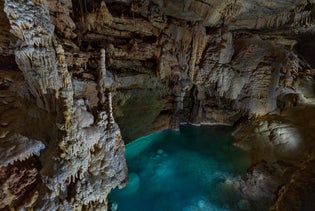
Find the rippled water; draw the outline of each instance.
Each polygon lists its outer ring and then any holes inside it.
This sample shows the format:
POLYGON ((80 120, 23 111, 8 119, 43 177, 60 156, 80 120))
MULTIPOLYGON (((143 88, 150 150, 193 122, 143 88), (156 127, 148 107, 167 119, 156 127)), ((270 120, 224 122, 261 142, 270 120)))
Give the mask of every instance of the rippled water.
POLYGON ((213 211, 220 210, 246 210, 248 207, 246 201, 241 199, 232 181, 245 172, 249 164, 248 156, 241 150, 231 145, 232 138, 230 134, 230 128, 223 126, 207 126, 197 127, 186 125, 181 127, 179 131, 164 130, 138 139, 126 146, 126 155, 129 172, 129 181, 127 186, 121 190, 115 190, 110 196, 110 200, 114 203, 113 208, 117 207, 117 211, 188 211, 209 210, 213 211))

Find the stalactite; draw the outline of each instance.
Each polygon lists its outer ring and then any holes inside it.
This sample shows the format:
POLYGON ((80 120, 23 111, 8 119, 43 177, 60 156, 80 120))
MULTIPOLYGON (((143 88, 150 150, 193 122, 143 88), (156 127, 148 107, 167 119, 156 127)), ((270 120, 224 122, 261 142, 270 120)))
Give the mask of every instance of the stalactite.
POLYGON ((102 112, 106 111, 106 115, 102 114, 99 118, 100 118, 104 121, 105 121, 105 117, 107 118, 106 121, 107 122, 109 127, 110 127, 114 125, 114 121, 112 105, 112 91, 114 91, 115 87, 115 85, 111 84, 105 84, 107 77, 110 78, 107 76, 106 65, 106 53, 104 49, 102 49, 100 53, 99 71, 98 78, 98 89, 99 103, 99 107, 102 111, 102 112))
MULTIPOLYGON (((11 24, 18 27, 11 31, 22 41, 18 42, 22 47, 17 49, 15 54, 17 62, 23 73, 37 106, 46 110, 43 120, 55 120, 44 136, 50 138, 44 142, 48 144, 42 155, 38 152, 45 147, 41 142, 25 139, 31 141, 31 151, 28 147, 20 151, 21 156, 17 159, 27 159, 34 154, 39 156, 42 163, 42 168, 40 172, 41 185, 35 188, 42 194, 34 206, 39 210, 59 210, 66 206, 68 211, 75 208, 82 209, 85 203, 95 202, 95 207, 107 208, 107 195, 112 188, 124 185, 126 178, 126 166, 124 162, 123 141, 115 134, 120 133, 118 127, 111 127, 115 125, 112 109, 112 97, 110 92, 111 84, 105 84, 107 77, 105 62, 105 50, 101 51, 98 86, 100 99, 100 103, 98 115, 102 117, 100 122, 85 124, 79 124, 86 115, 94 117, 86 109, 81 108, 87 104, 77 105, 74 98, 74 88, 72 82, 72 77, 68 70, 65 52, 61 44, 58 44, 54 37, 54 28, 50 22, 48 8, 45 1, 34 1, 21 2, 13 0, 6 0, 6 10, 11 24), (65 195, 70 194, 70 186, 75 186, 79 191, 65 199, 65 195), (24 19, 34 20, 38 25, 28 26, 24 23, 24 19), (120 177, 114 178, 108 178, 107 171, 115 172, 120 177), (109 165, 108 170, 100 167, 105 162, 109 165), (94 176, 87 169, 95 169, 94 176), (121 162, 116 163, 117 155, 121 162), (107 121, 111 126, 109 131, 107 121), (14 10, 17 6, 20 10, 14 10), (76 112, 81 110, 85 112, 76 112)), ((15 162, 15 158, 10 159, 15 162)), ((21 145, 25 144, 24 140, 21 145)))
POLYGON ((74 104, 73 99, 73 95, 74 93, 71 78, 71 76, 68 71, 67 65, 65 61, 64 48, 60 45, 58 45, 57 50, 56 48, 58 58, 59 66, 59 68, 61 73, 60 75, 63 86, 61 90, 60 91, 61 102, 63 111, 62 110, 63 115, 63 119, 65 126, 65 131, 69 131, 67 132, 70 133, 73 122, 74 109, 73 106, 74 104))
POLYGON ((98 74, 98 89, 99 99, 101 107, 104 105, 105 101, 105 92, 106 88, 105 85, 106 71, 105 56, 106 58, 105 50, 103 49, 101 50, 98 74))

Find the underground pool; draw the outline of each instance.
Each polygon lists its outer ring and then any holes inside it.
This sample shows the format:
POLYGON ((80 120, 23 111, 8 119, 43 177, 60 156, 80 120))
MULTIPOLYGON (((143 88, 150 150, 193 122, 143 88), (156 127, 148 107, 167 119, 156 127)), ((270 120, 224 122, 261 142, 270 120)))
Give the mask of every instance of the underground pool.
POLYGON ((230 210, 248 210, 248 202, 242 198, 238 191, 236 186, 229 182, 237 180, 241 175, 245 173, 250 164, 248 155, 240 149, 232 145, 231 128, 226 126, 202 126, 198 127, 189 125, 182 125, 179 131, 166 130, 142 137, 132 142, 126 146, 126 156, 129 174, 129 181, 126 187, 120 190, 114 190, 109 197, 112 204, 112 210, 123 211, 186 211, 209 210, 213 211, 230 210))

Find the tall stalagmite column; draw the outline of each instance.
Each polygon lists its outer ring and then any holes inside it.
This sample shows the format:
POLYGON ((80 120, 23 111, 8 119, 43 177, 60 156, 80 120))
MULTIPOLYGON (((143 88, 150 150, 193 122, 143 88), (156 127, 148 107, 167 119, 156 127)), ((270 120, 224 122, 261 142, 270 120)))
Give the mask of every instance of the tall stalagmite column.
MULTIPOLYGON (((45 144, 45 150, 38 156, 41 162, 40 179, 33 193, 38 197, 32 197, 32 202, 27 198, 28 207, 32 207, 38 210, 107 210, 107 196, 112 188, 124 186, 127 178, 127 169, 124 156, 124 144, 121 138, 119 127, 113 119, 111 100, 111 91, 105 85, 106 76, 105 57, 105 50, 102 51, 100 76, 98 81, 99 87, 99 104, 96 115, 104 118, 96 118, 86 109, 82 109, 86 104, 77 106, 76 101, 83 99, 75 99, 71 75, 68 71, 63 46, 57 43, 54 37, 54 27, 50 21, 48 8, 45 0, 5 0, 5 11, 11 25, 11 32, 20 39, 15 54, 17 64, 22 71, 33 100, 38 111, 43 110, 42 122, 46 119, 54 120, 53 127, 46 130, 47 139, 39 141, 45 144), (82 123, 86 116, 95 121, 87 125, 82 123)), ((21 202, 19 206, 24 207, 26 202, 21 202)), ((33 131, 34 137, 39 131, 33 131)))

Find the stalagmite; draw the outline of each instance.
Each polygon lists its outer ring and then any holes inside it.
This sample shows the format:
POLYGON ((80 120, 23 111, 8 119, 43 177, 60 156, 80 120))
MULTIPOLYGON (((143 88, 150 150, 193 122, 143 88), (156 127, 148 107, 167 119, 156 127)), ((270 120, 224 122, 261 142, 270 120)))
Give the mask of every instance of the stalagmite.
POLYGON ((107 94, 108 103, 107 101, 108 105, 108 116, 109 114, 108 118, 109 126, 111 127, 114 123, 113 111, 112 104, 112 95, 111 91, 108 91, 107 94))
MULTIPOLYGON (((36 103, 38 115, 41 117, 42 121, 49 120, 50 128, 44 128, 48 135, 42 136, 48 140, 41 140, 46 146, 39 141, 32 140, 27 138, 18 138, 22 149, 16 149, 17 156, 8 158, 8 164, 14 165, 16 160, 26 161, 35 155, 39 156, 43 167, 39 173, 41 185, 35 188, 43 195, 36 200, 32 206, 38 210, 58 210, 66 206, 70 209, 82 209, 84 205, 83 201, 88 203, 92 202, 91 210, 107 206, 107 195, 112 188, 125 185, 126 167, 124 163, 124 149, 122 140, 113 135, 119 133, 119 127, 111 127, 111 131, 107 131, 107 124, 89 123, 83 130, 79 122, 80 116, 76 116, 76 109, 81 109, 75 103, 72 77, 68 70, 67 60, 63 46, 56 41, 53 32, 53 26, 50 22, 48 8, 45 1, 35 1, 30 0, 22 3, 14 0, 6 0, 6 10, 11 24, 17 26, 12 32, 21 39, 21 48, 17 49, 15 54, 17 62, 23 73, 30 91, 36 103), (107 171, 99 172, 92 176, 89 172, 89 168, 94 165, 99 166, 105 161, 111 164, 109 171, 117 173, 118 178, 106 178, 107 171), (79 194, 74 194, 66 199, 65 196, 73 186, 77 186, 80 190, 79 194), (37 24, 28 26, 22 21, 26 19, 33 19, 37 24), (107 143, 113 146, 117 144, 121 150, 110 152, 114 147, 108 148, 107 143), (95 143, 99 143, 97 152, 93 151, 95 143), (115 162, 117 155, 123 164, 122 165, 115 162), (95 136, 87 135, 88 131, 95 131, 95 136), (44 152, 40 154, 42 148, 47 148, 44 152), (25 148, 23 153, 24 144, 31 148, 25 148), (29 144, 20 140, 29 140, 29 144), (20 10, 14 10, 17 6, 20 10), (42 113, 41 109, 47 110, 42 113)), ((105 59, 105 51, 102 51, 99 86, 101 95, 100 102, 103 108, 104 116, 108 116, 111 125, 115 126, 112 110, 111 94, 105 96, 106 90, 105 82, 106 78, 105 59), (106 97, 110 100, 106 106, 106 97)), ((81 115, 88 113, 86 109, 81 115)))
MULTIPOLYGON (((159 0, 97 0, 79 0, 78 4, 69 0, 5 0, 0 3, 4 12, 0 12, 0 158, 0 181, 8 181, 11 175, 1 178, 2 172, 9 172, 12 167, 22 167, 27 172, 25 181, 17 176, 9 186, 4 186, 6 190, 22 186, 24 191, 0 198, 0 209, 69 210, 107 210, 107 196, 112 188, 124 186, 127 181, 127 169, 124 157, 124 140, 128 142, 146 134, 168 128, 179 129, 180 123, 207 124, 241 124, 275 116, 286 123, 292 121, 285 115, 290 111, 303 106, 303 112, 312 114, 315 96, 314 89, 315 76, 313 56, 314 12, 314 0, 270 0, 187 0, 183 1, 159 0)), ((271 133, 262 123, 268 134, 249 139, 251 143, 258 143, 258 138, 266 138, 262 150, 279 142, 283 146, 294 141, 283 142, 273 137, 286 137, 275 130, 271 133)), ((302 126, 282 133, 293 134, 303 130, 305 134, 295 139, 313 138, 309 125, 314 125, 311 119, 302 126)), ((254 128, 254 135, 263 129, 251 123, 247 128, 254 128)), ((304 115, 306 120, 312 115, 304 115)))

